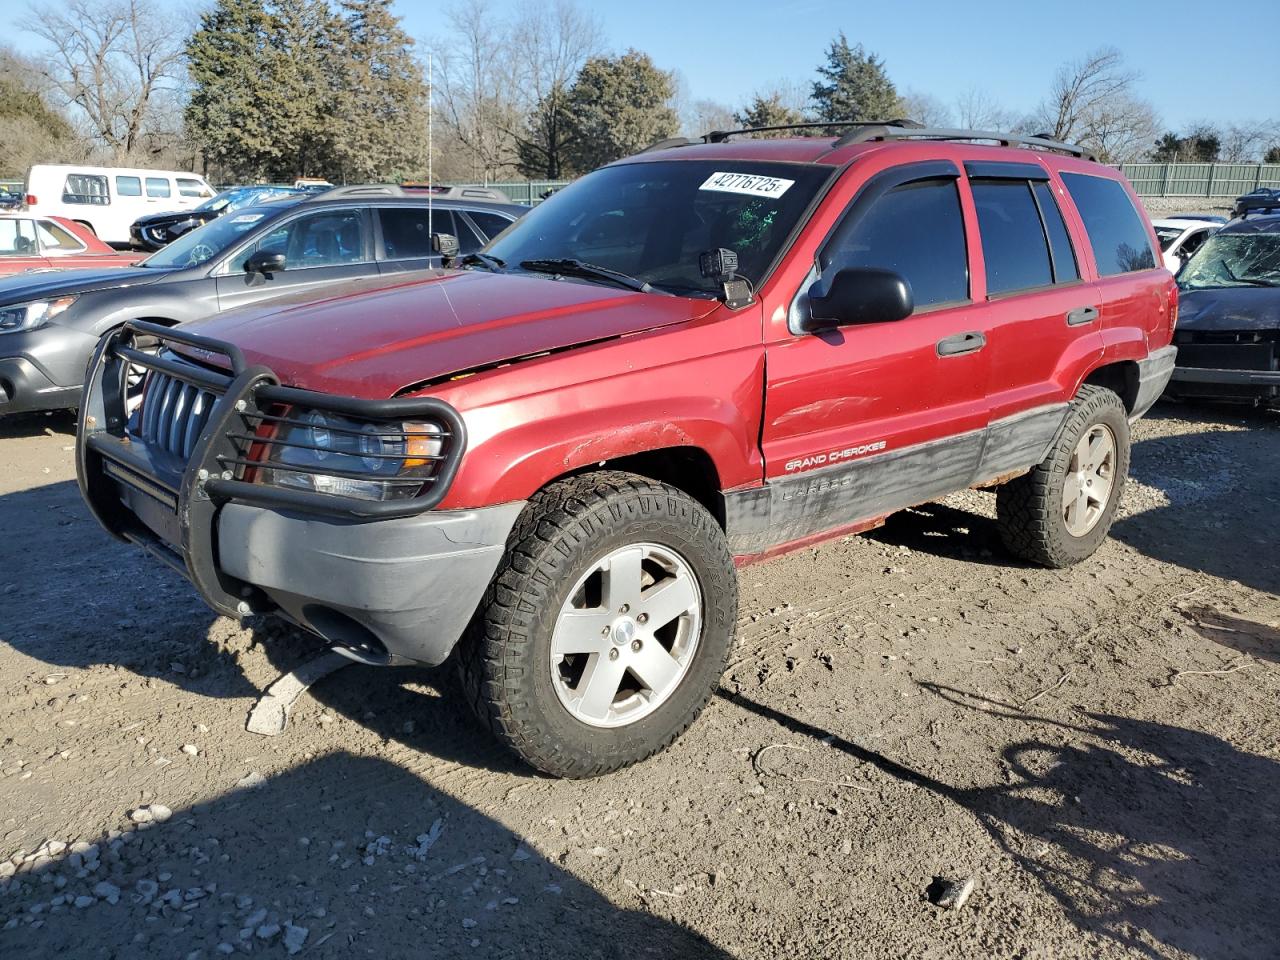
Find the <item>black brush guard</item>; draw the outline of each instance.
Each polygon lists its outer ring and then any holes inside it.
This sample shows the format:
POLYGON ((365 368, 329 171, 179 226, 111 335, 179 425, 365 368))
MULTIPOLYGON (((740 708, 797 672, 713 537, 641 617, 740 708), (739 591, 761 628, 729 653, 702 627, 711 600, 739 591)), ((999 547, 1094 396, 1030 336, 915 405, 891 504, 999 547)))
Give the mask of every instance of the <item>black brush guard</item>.
POLYGON ((434 508, 446 495, 465 448, 465 426, 453 407, 435 398, 355 399, 282 386, 266 366, 250 366, 235 345, 142 321, 131 321, 103 337, 87 369, 77 428, 76 461, 80 492, 96 519, 112 536, 137 545, 188 578, 215 611, 238 618, 271 606, 255 587, 225 575, 218 567, 217 512, 223 504, 233 501, 288 513, 318 515, 339 522, 365 522, 416 515, 434 508), (252 457, 259 425, 277 417, 268 411, 302 408, 370 420, 427 419, 440 425, 443 450, 420 495, 402 500, 374 501, 279 487, 244 480, 246 472, 265 466, 265 455, 252 457), (128 406, 130 368, 168 375, 217 397, 189 457, 183 458, 149 445, 131 433, 128 406), (138 339, 185 347, 189 352, 229 361, 231 373, 140 350, 138 339))

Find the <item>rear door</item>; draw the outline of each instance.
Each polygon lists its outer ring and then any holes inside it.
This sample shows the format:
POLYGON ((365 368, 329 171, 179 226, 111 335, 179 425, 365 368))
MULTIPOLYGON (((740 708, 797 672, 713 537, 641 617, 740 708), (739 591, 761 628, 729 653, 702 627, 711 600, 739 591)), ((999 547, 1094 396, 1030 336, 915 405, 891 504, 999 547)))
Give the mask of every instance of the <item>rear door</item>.
POLYGON ((985 310, 991 338, 989 397, 993 427, 992 440, 984 454, 984 479, 1037 462, 1056 432, 1078 376, 1101 355, 1102 298, 1096 285, 1083 279, 1079 261, 1059 203, 1059 190, 1044 167, 1035 163, 979 161, 965 164, 978 222, 983 265, 985 310))
POLYGON ((796 334, 767 348, 767 384, 762 442, 774 542, 792 541, 874 517, 967 485, 977 464, 987 419, 986 393, 989 363, 982 313, 971 302, 967 232, 955 162, 939 160, 889 167, 858 188, 839 223, 818 249, 814 271, 791 306, 793 315, 805 310, 807 286, 846 266, 890 269, 909 281, 916 311, 904 320, 846 326, 821 334, 796 334))
POLYGON ((378 234, 378 270, 383 273, 394 273, 440 266, 443 259, 431 249, 431 233, 452 235, 458 239, 460 255, 465 255, 479 250, 487 241, 460 209, 432 206, 396 205, 376 208, 375 215, 378 234))
POLYGON ((272 297, 376 274, 368 210, 360 207, 327 207, 308 211, 270 225, 265 232, 237 250, 217 272, 216 283, 219 310, 225 310, 272 297), (281 252, 286 258, 286 268, 269 276, 245 273, 244 264, 257 251, 281 252))

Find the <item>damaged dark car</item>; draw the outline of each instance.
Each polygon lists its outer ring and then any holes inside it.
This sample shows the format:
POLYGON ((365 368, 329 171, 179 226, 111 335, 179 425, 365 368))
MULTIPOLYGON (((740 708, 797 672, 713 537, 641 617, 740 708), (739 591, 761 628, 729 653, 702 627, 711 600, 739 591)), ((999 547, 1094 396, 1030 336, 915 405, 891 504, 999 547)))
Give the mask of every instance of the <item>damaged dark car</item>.
POLYGON ((1174 341, 1178 348, 1177 366, 1166 394, 1174 398, 1234 401, 1280 408, 1280 215, 1265 215, 1235 220, 1211 237, 1179 273, 1179 317, 1174 341))

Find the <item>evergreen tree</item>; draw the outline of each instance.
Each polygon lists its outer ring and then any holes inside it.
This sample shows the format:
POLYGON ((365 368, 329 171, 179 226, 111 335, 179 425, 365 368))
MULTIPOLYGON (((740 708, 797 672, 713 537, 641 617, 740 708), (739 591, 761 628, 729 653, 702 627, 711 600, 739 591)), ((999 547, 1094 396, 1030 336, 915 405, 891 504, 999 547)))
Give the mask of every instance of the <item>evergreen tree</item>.
POLYGON ((184 115, 189 134, 202 146, 207 161, 237 179, 257 179, 276 166, 284 134, 277 119, 281 108, 279 79, 284 65, 276 45, 277 23, 258 0, 221 0, 201 17, 199 28, 189 38, 186 51, 192 93, 184 115))
POLYGON ((569 91, 567 110, 568 143, 564 152, 570 173, 582 173, 638 151, 661 139, 675 135, 679 118, 669 102, 675 90, 672 74, 657 68, 647 54, 628 49, 621 57, 592 57, 583 66, 569 91))
POLYGON ((889 78, 882 60, 865 50, 861 44, 851 47, 842 31, 828 48, 826 63, 818 68, 819 79, 813 83, 812 96, 817 119, 824 121, 852 120, 857 121, 894 119, 902 112, 896 87, 889 78))
POLYGON ((339 91, 345 81, 342 45, 345 25, 333 12, 326 0, 287 0, 274 9, 273 50, 278 59, 273 97, 263 107, 271 114, 271 124, 278 133, 277 151, 268 174, 273 181, 289 182, 298 177, 337 177, 336 139, 340 137, 342 120, 337 114, 339 91))
POLYGON ((572 140, 572 127, 568 111, 570 101, 569 90, 557 83, 533 108, 526 120, 524 132, 517 137, 518 169, 524 177, 556 180, 565 177, 568 151, 572 140))
MULTIPOLYGON (((735 112, 734 117, 735 122, 744 128, 753 127, 779 126, 804 122, 804 116, 800 111, 783 103, 782 95, 776 91, 766 96, 758 93, 740 112, 735 112)), ((758 134, 764 138, 794 136, 796 131, 780 131, 758 134)))
POLYGON ((390 11, 390 0, 342 0, 343 22, 339 55, 343 75, 338 89, 334 146, 335 158, 343 178, 356 181, 402 179, 417 171, 425 152, 426 138, 427 92, 420 65, 413 54, 413 40, 402 30, 399 18, 390 11))
POLYGON ((1269 148, 1264 155, 1263 162, 1269 164, 1275 164, 1280 163, 1280 144, 1269 148))

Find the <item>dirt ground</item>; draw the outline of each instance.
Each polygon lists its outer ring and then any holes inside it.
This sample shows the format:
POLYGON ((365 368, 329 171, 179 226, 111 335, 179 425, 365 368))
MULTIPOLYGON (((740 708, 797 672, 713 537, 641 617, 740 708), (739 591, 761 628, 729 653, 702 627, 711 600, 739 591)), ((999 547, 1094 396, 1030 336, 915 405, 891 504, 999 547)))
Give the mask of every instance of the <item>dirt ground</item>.
POLYGON ((316 649, 268 620, 245 627, 209 614, 185 582, 102 533, 83 509, 74 480, 70 417, 33 417, 0 423, 0 886, 0 957, 208 958, 243 953, 324 957, 1276 957, 1280 935, 1275 893, 1280 859, 1280 570, 1275 551, 1280 488, 1280 420, 1231 410, 1162 406, 1136 429, 1131 483, 1113 537, 1095 558, 1065 573, 1028 568, 1004 555, 993 531, 991 493, 972 492, 892 518, 885 528, 743 570, 740 647, 722 689, 700 721, 669 752, 619 774, 588 782, 550 781, 513 762, 470 723, 447 671, 342 669, 303 698, 285 735, 263 739, 244 730, 256 692, 316 649), (940 910, 924 894, 936 877, 974 878, 974 894, 960 910, 940 910))

